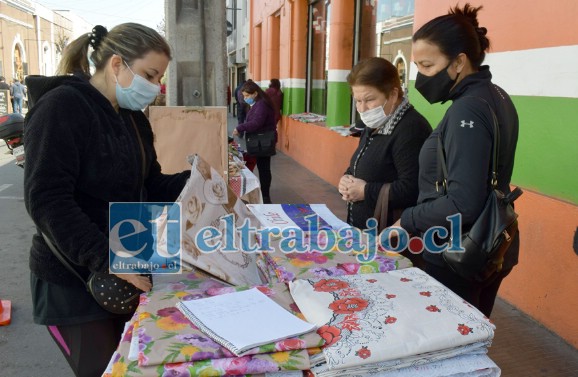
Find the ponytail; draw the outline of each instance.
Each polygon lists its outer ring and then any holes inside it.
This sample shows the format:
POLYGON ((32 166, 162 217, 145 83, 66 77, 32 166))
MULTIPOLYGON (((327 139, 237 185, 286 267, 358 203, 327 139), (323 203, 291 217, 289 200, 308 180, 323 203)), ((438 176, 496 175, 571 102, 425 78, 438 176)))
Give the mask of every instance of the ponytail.
POLYGON ((437 46, 444 55, 451 59, 455 58, 461 53, 465 53, 474 68, 479 68, 485 58, 485 53, 490 47, 490 41, 487 37, 487 28, 479 26, 477 15, 482 6, 474 7, 467 3, 461 8, 457 6, 450 9, 447 15, 437 17, 423 25, 412 37, 413 42, 420 40, 425 40, 437 46))
POLYGON ((111 56, 115 54, 120 56, 129 66, 136 59, 143 58, 148 52, 153 51, 164 54, 171 60, 171 50, 166 40, 156 31, 144 25, 133 23, 126 23, 115 26, 109 33, 105 27, 98 25, 93 28, 91 33, 80 36, 66 47, 57 71, 59 75, 81 73, 88 77, 91 77, 88 53, 90 45, 93 51, 90 55, 90 60, 97 71, 102 70, 111 56))

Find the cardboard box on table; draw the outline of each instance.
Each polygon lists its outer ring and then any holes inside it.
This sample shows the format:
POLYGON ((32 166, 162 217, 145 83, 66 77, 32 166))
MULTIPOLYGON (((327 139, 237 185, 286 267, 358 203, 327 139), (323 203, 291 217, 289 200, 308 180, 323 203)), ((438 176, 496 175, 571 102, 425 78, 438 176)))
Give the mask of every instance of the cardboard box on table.
POLYGON ((149 118, 155 138, 155 148, 158 160, 164 174, 171 174, 190 169, 190 165, 187 161, 187 156, 197 154, 226 179, 228 174, 228 156, 227 111, 226 107, 195 107, 173 106, 149 106, 149 118))

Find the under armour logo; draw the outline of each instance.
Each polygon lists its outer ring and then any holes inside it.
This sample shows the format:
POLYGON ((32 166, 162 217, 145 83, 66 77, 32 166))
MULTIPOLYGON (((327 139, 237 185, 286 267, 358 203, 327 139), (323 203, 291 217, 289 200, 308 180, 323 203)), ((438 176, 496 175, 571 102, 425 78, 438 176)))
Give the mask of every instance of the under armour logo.
POLYGON ((469 127, 469 128, 473 128, 474 121, 471 121, 467 122, 464 120, 462 120, 460 125, 463 129, 467 124, 469 127))

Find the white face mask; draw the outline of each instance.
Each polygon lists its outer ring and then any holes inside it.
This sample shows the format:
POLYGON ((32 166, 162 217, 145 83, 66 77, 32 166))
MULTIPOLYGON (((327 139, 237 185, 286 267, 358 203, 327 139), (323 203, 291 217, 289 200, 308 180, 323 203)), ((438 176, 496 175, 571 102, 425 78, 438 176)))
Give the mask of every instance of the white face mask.
POLYGON ((133 79, 129 87, 125 88, 121 87, 117 79, 116 86, 116 96, 119 107, 136 111, 143 109, 153 101, 160 91, 160 85, 154 84, 150 82, 143 77, 133 72, 130 68, 127 63, 123 61, 129 70, 133 75, 133 79))
POLYGON ((360 113, 360 117, 363 122, 368 128, 375 129, 384 124, 392 115, 386 115, 383 108, 387 102, 383 105, 360 113))

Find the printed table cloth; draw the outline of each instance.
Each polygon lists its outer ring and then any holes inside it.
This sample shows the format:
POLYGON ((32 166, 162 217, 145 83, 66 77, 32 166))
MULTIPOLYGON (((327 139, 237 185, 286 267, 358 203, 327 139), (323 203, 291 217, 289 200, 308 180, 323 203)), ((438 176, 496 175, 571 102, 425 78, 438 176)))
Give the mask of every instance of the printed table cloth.
POLYGON ((260 182, 258 177, 245 167, 237 172, 237 174, 230 174, 228 179, 230 187, 236 195, 247 203, 256 204, 262 203, 262 194, 260 188, 260 182))
POLYGON ((269 253, 264 253, 259 256, 258 265, 271 282, 276 281, 288 282, 297 279, 304 279, 366 274, 384 272, 412 267, 411 261, 397 253, 383 252, 378 252, 373 260, 369 262, 360 263, 355 253, 345 253, 331 251, 323 253, 319 252, 297 253, 285 254, 281 252, 269 253))
MULTIPOLYGON (((211 239, 211 243, 225 245, 225 223, 222 219, 226 216, 232 216, 235 226, 241 226, 246 219, 253 226, 257 226, 258 222, 245 205, 231 190, 220 175, 201 158, 196 155, 192 158, 191 176, 177 200, 182 206, 182 250, 183 266, 198 268, 220 279, 235 285, 254 285, 261 284, 266 282, 260 274, 256 262, 257 257, 254 253, 236 252, 224 252, 219 248, 212 252, 202 251, 199 245, 197 236, 202 229, 213 227, 219 230, 218 236, 211 239)), ((235 248, 241 249, 237 236, 233 242, 235 248)))
MULTIPOLYGON (((243 290, 249 287, 229 287, 220 282, 193 273, 180 280, 175 281, 162 277, 163 282, 156 284, 154 290, 142 295, 138 309, 126 330, 105 376, 166 376, 170 375, 189 376, 212 376, 256 374, 286 370, 309 370, 309 355, 320 352, 319 348, 324 342, 322 338, 314 332, 253 349, 254 354, 241 357, 236 357, 227 350, 212 341, 201 332, 174 307, 175 303, 181 300, 194 299, 227 293, 233 290, 243 290)), ((286 309, 298 316, 302 317, 291 297, 287 286, 281 283, 268 286, 259 286, 262 291, 286 309)))
MULTIPOLYGON (((183 300, 191 300, 248 289, 248 287, 225 287, 220 283, 210 279, 185 281, 171 285, 172 291, 151 292, 142 296, 141 302, 137 311, 139 320, 134 334, 138 334, 138 360, 140 366, 179 362, 235 357, 232 353, 206 336, 175 307, 176 303, 183 300)), ((260 354, 320 347, 325 342, 315 331, 300 336, 261 346, 250 350, 245 354, 260 354)), ((287 285, 283 283, 279 283, 268 286, 258 286, 260 290, 285 309, 297 316, 303 318, 291 297, 287 285)))
POLYGON ((374 371, 389 370, 447 358, 466 353, 484 353, 493 338, 495 327, 483 314, 424 272, 415 267, 378 274, 356 275, 317 279, 299 279, 290 283, 291 294, 307 320, 320 326, 318 332, 327 342, 323 351, 325 366, 320 367, 320 376, 340 375, 350 372, 352 368, 361 374, 365 369, 374 371))

